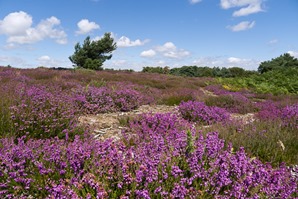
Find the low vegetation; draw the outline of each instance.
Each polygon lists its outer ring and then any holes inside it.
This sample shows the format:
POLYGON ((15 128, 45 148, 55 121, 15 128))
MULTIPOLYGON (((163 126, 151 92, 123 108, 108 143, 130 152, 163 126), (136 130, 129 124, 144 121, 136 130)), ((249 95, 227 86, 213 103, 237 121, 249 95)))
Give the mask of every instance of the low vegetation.
POLYGON ((0 66, 0 198, 181 198, 296 198, 298 189, 298 102, 295 73, 297 68, 291 67, 284 71, 277 68, 260 74, 252 74, 231 78, 174 76, 165 71, 164 74, 110 71, 98 71, 78 69, 74 70, 52 70, 44 68, 32 69, 18 69, 0 66), (79 117, 114 112, 124 112, 133 111, 143 105, 158 105, 176 106, 176 111, 169 113, 150 113, 118 118, 119 123, 125 127, 119 140, 108 138, 104 140, 97 140, 91 130, 79 122, 79 117))

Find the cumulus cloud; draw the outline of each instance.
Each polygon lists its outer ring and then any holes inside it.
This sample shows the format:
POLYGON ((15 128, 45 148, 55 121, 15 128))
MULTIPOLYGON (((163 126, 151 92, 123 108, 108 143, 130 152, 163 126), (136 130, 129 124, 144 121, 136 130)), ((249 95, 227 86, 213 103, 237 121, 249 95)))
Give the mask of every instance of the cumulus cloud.
POLYGON ((177 59, 181 59, 190 55, 190 52, 183 49, 178 49, 173 42, 166 42, 165 44, 158 46, 157 45, 154 49, 146 50, 148 51, 143 51, 141 54, 142 57, 153 57, 158 55, 166 58, 177 59))
POLYGON ((176 47, 172 42, 166 42, 165 44, 161 46, 157 46, 156 49, 157 51, 161 52, 165 52, 176 51, 177 48, 176 47))
POLYGON ((292 56, 296 58, 298 58, 298 51, 290 51, 286 52, 288 53, 292 56))
POLYGON ((240 9, 234 12, 233 11, 233 16, 237 17, 242 16, 246 16, 251 14, 256 13, 263 11, 262 6, 262 4, 264 0, 221 0, 221 2, 220 4, 223 9, 228 9, 236 7, 241 7, 240 9))
POLYGON ((43 55, 36 59, 39 65, 39 66, 52 67, 57 67, 61 66, 62 62, 63 61, 59 61, 54 59, 47 55, 43 55))
POLYGON ((228 62, 234 64, 238 64, 244 61, 246 61, 239 58, 233 57, 229 57, 228 60, 228 62))
POLYGON ((3 20, 0 20, 0 34, 3 34, 7 36, 7 43, 27 44, 34 43, 43 40, 47 38, 55 39, 56 43, 63 44, 67 43, 67 37, 66 33, 62 30, 56 28, 56 26, 60 25, 60 20, 53 16, 41 21, 36 27, 32 27, 32 17, 26 13, 22 11, 8 14, 3 20))
POLYGON ((145 57, 154 57, 156 54, 156 52, 152 49, 149 50, 141 52, 140 56, 145 57))
POLYGON ((243 21, 233 26, 228 26, 226 27, 234 32, 242 31, 250 29, 254 27, 255 25, 255 21, 250 22, 248 21, 243 21))
POLYGON ((182 49, 181 49, 177 51, 173 51, 165 52, 164 55, 165 57, 178 59, 181 58, 185 57, 190 55, 190 52, 182 49))
POLYGON ((77 24, 77 25, 79 29, 79 30, 75 32, 78 34, 86 34, 94 30, 99 29, 100 29, 100 26, 94 22, 89 22, 89 20, 87 19, 84 19, 80 20, 77 24))
POLYGON ((0 20, 0 34, 11 35, 21 35, 26 34, 26 30, 30 28, 32 24, 32 17, 26 13, 22 11, 18 12, 11 13, 6 16, 5 16, 3 20, 0 20))
POLYGON ((226 68, 233 67, 241 67, 247 70, 257 70, 258 67, 260 63, 260 61, 252 59, 247 59, 243 58, 233 57, 213 56, 215 57, 202 57, 197 59, 193 61, 193 65, 194 64, 198 66, 221 67, 228 67, 226 68))
POLYGON ((227 59, 227 65, 228 67, 237 66, 238 68, 238 66, 248 69, 252 70, 250 69, 256 70, 260 63, 260 61, 252 59, 248 59, 235 57, 230 57, 228 58, 227 59))
POLYGON ((188 1, 192 4, 195 4, 201 2, 203 0, 190 0, 188 1))
POLYGON ((183 58, 190 55, 190 52, 183 49, 179 49, 173 44, 175 43, 170 42, 166 42, 165 44, 161 46, 157 46, 156 49, 159 52, 165 57, 177 59, 183 58))
POLYGON ((128 37, 124 36, 122 36, 122 38, 121 36, 119 40, 118 38, 117 45, 119 47, 128 47, 141 46, 148 42, 150 40, 146 40, 142 41, 139 39, 138 39, 134 41, 130 40, 128 37))

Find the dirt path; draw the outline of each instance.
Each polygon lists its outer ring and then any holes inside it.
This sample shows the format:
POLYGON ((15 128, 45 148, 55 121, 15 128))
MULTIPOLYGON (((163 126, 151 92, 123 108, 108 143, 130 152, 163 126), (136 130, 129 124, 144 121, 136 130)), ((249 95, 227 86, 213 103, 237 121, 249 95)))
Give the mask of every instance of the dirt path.
POLYGON ((126 127, 122 125, 122 124, 126 122, 129 117, 131 118, 144 113, 172 113, 177 112, 177 107, 175 106, 157 105, 142 105, 144 106, 140 106, 138 109, 128 112, 124 112, 106 113, 94 115, 88 115, 79 117, 79 122, 80 124, 88 126, 94 133, 94 137, 97 139, 102 140, 108 138, 112 138, 116 140, 120 139, 121 135, 121 131, 125 129, 126 127))

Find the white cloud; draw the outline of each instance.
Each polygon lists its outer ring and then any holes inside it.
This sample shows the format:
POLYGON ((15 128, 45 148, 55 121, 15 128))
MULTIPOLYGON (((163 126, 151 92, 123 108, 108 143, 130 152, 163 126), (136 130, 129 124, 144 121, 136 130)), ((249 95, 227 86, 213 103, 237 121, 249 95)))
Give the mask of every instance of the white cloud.
POLYGON ((40 66, 51 67, 61 67, 62 65, 62 61, 60 61, 53 59, 49 56, 48 55, 44 55, 36 59, 38 61, 38 65, 40 66))
POLYGON ((203 0, 190 0, 188 1, 192 4, 195 4, 201 2, 203 0))
POLYGON ((40 57, 36 60, 41 61, 48 61, 52 59, 48 56, 46 55, 45 55, 40 57))
POLYGON ((156 54, 156 52, 152 49, 149 50, 141 52, 140 56, 145 57, 154 57, 156 54))
POLYGON ((143 51, 141 54, 141 56, 146 57, 154 57, 155 55, 159 55, 166 58, 177 59, 181 59, 190 55, 190 52, 183 49, 178 49, 173 42, 166 42, 166 43, 160 46, 157 46, 153 49, 151 49, 147 51, 143 51))
POLYGON ((165 52, 164 55, 166 57, 173 58, 177 59, 185 57, 190 55, 190 52, 182 49, 181 49, 177 51, 173 51, 165 52))
POLYGON ((164 45, 156 47, 156 50, 160 52, 165 52, 174 51, 176 50, 176 46, 171 42, 166 42, 164 45))
POLYGON ((79 29, 79 30, 75 32, 78 34, 86 34, 94 30, 99 29, 100 29, 100 26, 94 22, 89 22, 89 20, 87 19, 84 19, 80 20, 77 24, 77 25, 79 29))
POLYGON ((228 59, 227 57, 227 61, 226 66, 229 67, 234 67, 232 66, 241 67, 247 69, 252 69, 256 70, 260 63, 261 62, 253 59, 249 59, 233 57, 229 57, 228 59))
POLYGON ((6 16, 5 16, 3 20, 0 20, 0 34, 4 34, 9 36, 12 35, 22 35, 26 33, 26 30, 30 28, 32 24, 32 17, 26 13, 22 11, 18 12, 15 12, 11 13, 6 16))
POLYGON ((134 40, 136 41, 131 41, 128 37, 122 36, 117 42, 117 46, 120 47, 126 47, 141 46, 148 42, 150 40, 146 40, 142 41, 140 39, 134 40))
POLYGON ((290 51, 286 52, 288 53, 292 56, 296 58, 298 58, 298 51, 290 51))
MULTIPOLYGON (((55 39, 57 43, 62 44, 67 43, 67 37, 66 33, 62 30, 55 28, 55 26, 60 25, 60 20, 53 16, 41 21, 36 27, 32 27, 32 17, 26 13, 22 11, 8 14, 3 20, 0 20, 0 34, 4 34, 8 36, 7 41, 8 43, 27 44, 34 43, 43 40, 47 38, 55 39)), ((7 46, 12 46, 11 44, 7 46)))
POLYGON ((248 59, 235 57, 229 57, 216 56, 212 57, 202 57, 197 59, 193 61, 193 65, 194 64, 198 66, 219 67, 228 67, 226 68, 233 67, 239 67, 243 68, 247 70, 257 70, 258 67, 260 63, 260 61, 252 59, 248 59))
POLYGON ((242 16, 246 16, 251 14, 256 13, 263 11, 262 6, 262 4, 264 0, 221 0, 221 7, 224 9, 228 9, 236 7, 241 7, 241 8, 233 13, 233 16, 237 17, 242 16))
POLYGON ((255 21, 250 22, 248 21, 243 21, 233 26, 227 26, 227 28, 235 32, 247 30, 253 28, 255 25, 255 21))
POLYGON ((228 60, 229 63, 234 64, 238 64, 242 62, 243 61, 245 61, 239 58, 233 57, 229 57, 228 60))

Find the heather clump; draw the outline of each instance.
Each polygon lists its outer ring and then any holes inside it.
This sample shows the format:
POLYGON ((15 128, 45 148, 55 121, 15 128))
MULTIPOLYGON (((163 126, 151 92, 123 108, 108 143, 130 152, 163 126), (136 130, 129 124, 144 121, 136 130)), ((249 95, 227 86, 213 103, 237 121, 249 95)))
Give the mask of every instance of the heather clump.
POLYGON ((196 100, 201 96, 203 95, 203 92, 200 90, 188 88, 183 88, 177 89, 167 89, 164 93, 163 95, 159 96, 158 104, 163 104, 171 106, 178 105, 182 102, 188 102, 186 101, 196 100))
POLYGON ((61 138, 65 136, 65 132, 68 132, 70 134, 74 131, 76 118, 75 116, 76 112, 70 100, 69 96, 62 93, 58 86, 55 88, 56 92, 50 92, 46 87, 42 86, 30 86, 28 87, 23 87, 18 90, 18 95, 15 104, 10 107, 10 112, 11 118, 15 132, 15 137, 21 137, 25 135, 29 138, 48 138, 57 136, 61 138))
POLYGON ((278 120, 280 115, 281 115, 281 111, 282 107, 277 103, 272 101, 273 100, 268 100, 266 101, 257 103, 257 105, 259 109, 258 113, 255 115, 259 118, 258 119, 265 121, 271 121, 278 120))
POLYGON ((258 103, 259 108, 260 106, 260 110, 257 114, 257 116, 260 120, 265 121, 269 121, 271 122, 282 121, 282 125, 288 127, 293 128, 297 128, 298 114, 298 105, 296 104, 291 104, 284 106, 279 102, 274 102, 270 100, 266 100, 268 101, 258 103))
POLYGON ((230 114, 223 108, 208 106, 204 104, 206 103, 194 101, 189 101, 187 102, 183 102, 179 105, 178 109, 182 117, 188 121, 197 122, 201 124, 208 125, 218 122, 224 122, 229 120, 230 116, 230 114))
POLYGON ((283 123, 284 126, 286 126, 298 129, 298 104, 294 104, 294 105, 287 106, 282 109, 281 112, 281 119, 283 123))
POLYGON ((234 92, 227 90, 226 91, 223 87, 216 85, 210 85, 205 88, 215 94, 215 96, 210 96, 205 99, 205 101, 206 105, 211 106, 215 106, 223 108, 232 113, 236 113, 245 114, 254 112, 258 111, 256 105, 252 102, 251 97, 252 99, 255 95, 247 90, 243 90, 238 92, 234 92))
POLYGON ((205 136, 198 134, 183 120, 176 115, 166 114, 158 114, 156 115, 143 115, 131 122, 129 129, 125 132, 123 141, 115 142, 111 140, 99 141, 87 136, 83 139, 77 137, 71 142, 61 139, 30 140, 25 142, 20 138, 17 144, 11 139, 1 139, 0 158, 2 162, 0 168, 1 178, 0 176, 1 189, 0 196, 13 198, 20 197, 67 198, 86 198, 90 197, 101 198, 230 198, 257 198, 261 197, 276 198, 289 198, 294 197, 297 190, 297 182, 291 175, 290 171, 283 165, 275 170, 268 164, 263 164, 259 160, 248 157, 243 148, 236 151, 230 146, 226 146, 224 140, 220 139, 217 132, 209 132, 205 136), (182 130, 186 128, 191 130, 182 130))
POLYGON ((239 93, 232 93, 234 94, 230 94, 215 96, 211 96, 205 99, 205 101, 206 105, 211 106, 215 106, 219 107, 224 108, 230 112, 233 113, 245 114, 255 112, 257 109, 255 105, 247 98, 239 93))
POLYGON ((104 113, 109 112, 122 111, 124 112, 136 109, 138 107, 142 104, 142 94, 135 90, 128 88, 124 88, 118 89, 107 87, 101 87, 99 88, 90 86, 90 87, 83 88, 83 87, 77 90, 73 99, 78 109, 84 113, 91 114, 104 113))
POLYGON ((235 150, 237 150, 242 147, 244 147, 246 152, 248 153, 250 157, 256 157, 263 162, 266 162, 276 168, 285 162, 288 166, 292 165, 296 165, 298 161, 298 145, 297 141, 298 137, 297 132, 297 128, 293 128, 288 126, 284 126, 282 120, 270 121, 262 121, 257 119, 248 123, 243 123, 243 121, 237 121, 233 120, 226 125, 219 124, 214 124, 206 128, 202 128, 198 127, 205 135, 210 131, 219 131, 219 137, 223 139, 228 143, 232 143, 235 150))

